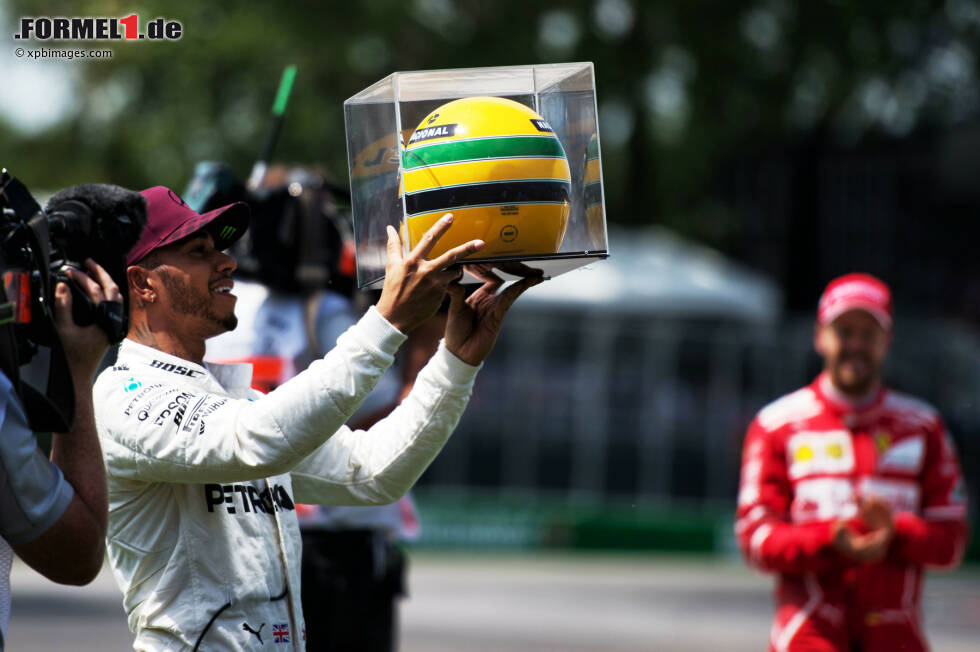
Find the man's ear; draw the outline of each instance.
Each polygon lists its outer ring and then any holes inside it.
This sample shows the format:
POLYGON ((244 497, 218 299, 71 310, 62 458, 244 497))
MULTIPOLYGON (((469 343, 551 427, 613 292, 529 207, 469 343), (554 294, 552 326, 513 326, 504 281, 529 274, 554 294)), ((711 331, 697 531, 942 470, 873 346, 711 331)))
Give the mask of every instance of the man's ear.
POLYGON ((823 349, 821 340, 821 336, 823 327, 818 322, 814 322, 814 326, 813 343, 814 349, 819 356, 823 357, 823 349))
POLYGON ((128 285, 128 289, 130 293, 130 297, 137 306, 142 307, 155 301, 156 296, 156 292, 150 279, 151 271, 138 265, 131 265, 126 270, 128 285))

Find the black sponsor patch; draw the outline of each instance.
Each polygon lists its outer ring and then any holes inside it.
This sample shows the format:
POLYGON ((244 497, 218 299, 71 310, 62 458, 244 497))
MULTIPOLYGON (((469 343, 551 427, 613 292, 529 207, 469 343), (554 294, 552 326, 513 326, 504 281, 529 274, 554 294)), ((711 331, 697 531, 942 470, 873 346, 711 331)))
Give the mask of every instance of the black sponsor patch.
POLYGON ((541 132, 553 133, 553 130, 547 121, 539 119, 530 119, 530 121, 537 130, 541 132))
POLYGON ((414 132, 410 138, 408 144, 410 145, 422 141, 446 137, 450 137, 454 136, 458 124, 454 123, 453 124, 430 126, 419 129, 414 132))

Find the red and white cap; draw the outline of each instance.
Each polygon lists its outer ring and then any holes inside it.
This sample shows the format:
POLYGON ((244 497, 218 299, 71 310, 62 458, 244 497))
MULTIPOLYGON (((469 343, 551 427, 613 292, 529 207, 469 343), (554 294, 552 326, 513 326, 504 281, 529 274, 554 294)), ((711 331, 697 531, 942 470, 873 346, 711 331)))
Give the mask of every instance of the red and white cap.
POLYGON ((817 320, 820 325, 827 325, 842 314, 851 310, 863 310, 872 315, 885 330, 891 328, 893 321, 893 312, 891 291, 885 283, 872 275, 860 273, 851 273, 832 280, 826 287, 819 300, 817 320))

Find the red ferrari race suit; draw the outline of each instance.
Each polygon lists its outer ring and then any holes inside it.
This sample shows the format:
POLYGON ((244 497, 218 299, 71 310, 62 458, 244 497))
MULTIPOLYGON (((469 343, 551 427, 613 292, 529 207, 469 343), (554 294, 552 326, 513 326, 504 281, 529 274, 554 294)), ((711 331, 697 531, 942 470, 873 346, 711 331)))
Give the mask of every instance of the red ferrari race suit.
POLYGON ((770 636, 769 651, 915 651, 928 649, 921 625, 920 601, 924 566, 953 568, 960 561, 967 539, 965 491, 955 450, 938 411, 922 401, 884 388, 860 406, 849 402, 834 389, 825 373, 810 385, 777 400, 761 410, 750 425, 744 444, 735 536, 750 565, 779 574, 776 590, 776 613, 770 636), (848 560, 832 546, 832 523, 844 519, 857 531, 867 531, 858 516, 857 498, 878 495, 892 506, 896 534, 883 561, 861 564, 848 560))

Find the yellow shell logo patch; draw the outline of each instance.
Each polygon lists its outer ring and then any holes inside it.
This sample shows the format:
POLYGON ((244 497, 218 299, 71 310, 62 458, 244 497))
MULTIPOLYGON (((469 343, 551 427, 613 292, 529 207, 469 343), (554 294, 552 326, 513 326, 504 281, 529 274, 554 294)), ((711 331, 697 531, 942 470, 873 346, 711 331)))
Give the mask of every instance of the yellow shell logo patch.
POLYGON ((813 459, 813 450, 808 446, 804 445, 799 447, 796 453, 795 460, 801 462, 809 461, 813 459))

